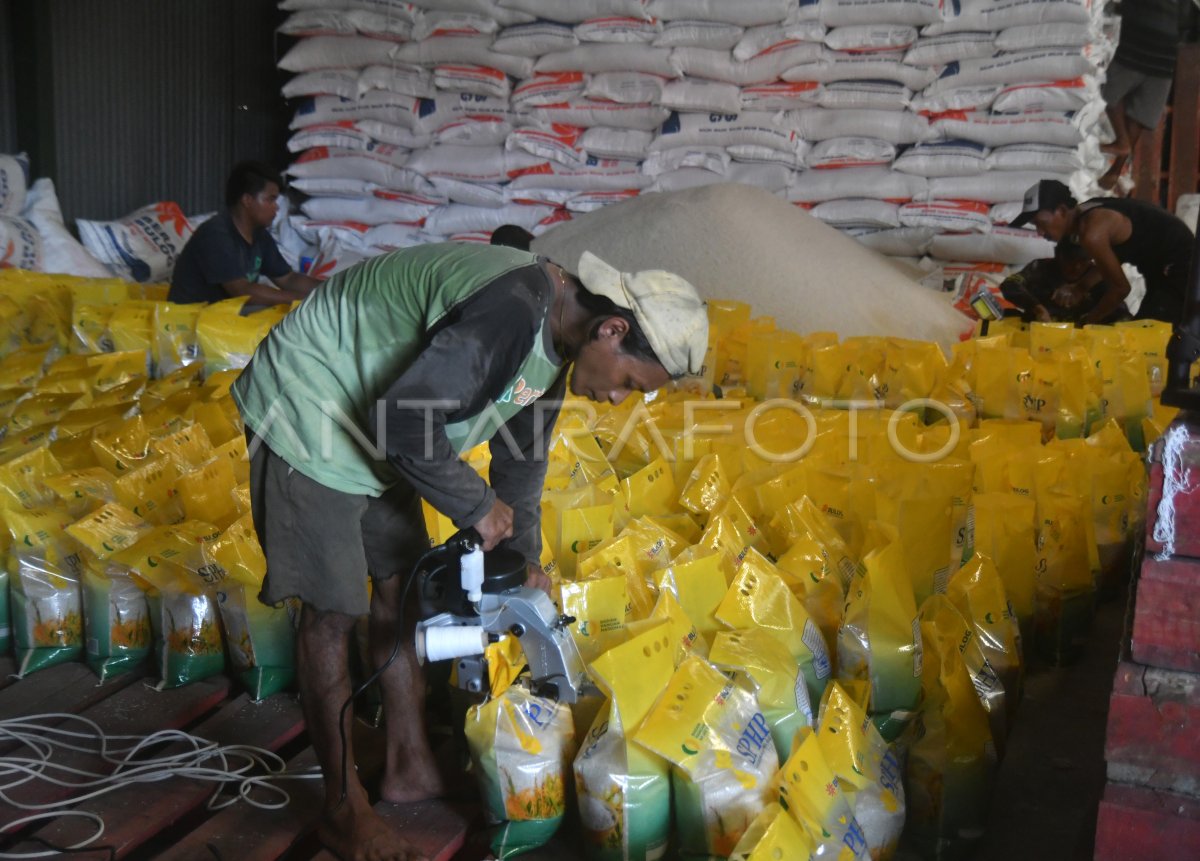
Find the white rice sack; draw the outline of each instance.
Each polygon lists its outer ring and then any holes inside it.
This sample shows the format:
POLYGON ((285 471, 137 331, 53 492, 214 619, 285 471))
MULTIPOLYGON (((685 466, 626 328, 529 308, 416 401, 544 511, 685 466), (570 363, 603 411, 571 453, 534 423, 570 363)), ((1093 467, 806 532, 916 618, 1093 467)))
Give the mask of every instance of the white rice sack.
POLYGON ((896 155, 896 145, 878 138, 858 137, 835 137, 818 142, 811 149, 806 159, 807 167, 814 169, 828 169, 854 167, 887 166, 891 164, 896 155))
POLYGON ((938 231, 985 233, 992 229, 989 205, 981 202, 962 200, 930 200, 911 202, 900 207, 898 214, 901 225, 908 228, 926 228, 938 231))
POLYGON ((300 40, 279 60, 278 67, 289 72, 304 72, 323 69, 342 68, 361 68, 374 64, 386 64, 395 45, 389 41, 361 36, 322 36, 300 40))
POLYGON ((504 146, 480 147, 456 145, 439 145, 415 152, 408 159, 406 168, 428 178, 436 176, 468 182, 494 183, 503 181, 508 177, 504 146))
POLYGON ((346 99, 336 96, 318 96, 306 98, 299 103, 290 126, 293 130, 313 125, 362 120, 376 120, 410 129, 418 128, 420 118, 432 112, 434 102, 381 90, 373 90, 356 99, 346 99))
POLYGON ((393 171, 404 167, 408 157, 408 150, 381 144, 369 151, 356 149, 342 149, 323 147, 307 150, 286 170, 290 176, 301 178, 332 177, 357 179, 387 187, 393 171))
POLYGON ((1023 208, 1023 202, 1017 201, 1009 201, 992 205, 989 211, 989 216, 994 225, 1008 225, 1019 215, 1023 208))
POLYGON ((586 79, 582 72, 562 72, 549 74, 536 74, 531 78, 517 84, 510 97, 512 108, 516 111, 522 111, 532 107, 563 102, 582 93, 586 85, 586 79))
POLYGON ((359 75, 355 70, 339 69, 331 69, 303 73, 293 77, 282 87, 281 94, 286 99, 298 98, 303 96, 334 95, 349 99, 359 96, 359 75))
MULTIPOLYGON (((40 271, 88 277, 109 278, 113 274, 70 234, 65 224, 52 180, 48 178, 40 178, 27 190, 21 215, 32 226, 40 238, 41 250, 40 271)), ((0 250, 7 252, 7 244, 0 242, 0 250)), ((14 257, 17 248, 14 243, 14 257)))
POLYGON ((489 16, 465 11, 430 9, 423 13, 413 26, 411 39, 417 41, 444 35, 464 36, 493 35, 500 29, 497 21, 489 16))
POLYGON ((906 25, 872 24, 859 24, 832 28, 826 34, 823 40, 825 45, 832 49, 842 51, 874 51, 906 49, 916 41, 918 35, 916 27, 906 25))
POLYGON ((988 262, 1019 266, 1025 265, 1037 259, 1054 257, 1054 243, 1041 238, 1032 230, 995 226, 988 234, 944 234, 935 236, 931 244, 929 254, 936 259, 955 262, 988 262))
POLYGON ((727 178, 704 169, 692 167, 684 167, 662 173, 655 177, 653 184, 649 187, 648 192, 658 193, 665 192, 674 192, 728 182, 727 178))
POLYGON ((1098 96, 1098 88, 1092 79, 1078 78, 1071 81, 1058 81, 1050 83, 1025 83, 1002 88, 991 105, 995 112, 1030 112, 1035 111, 1068 112, 1078 111, 1098 96))
POLYGON ((580 139, 584 130, 577 127, 556 125, 549 129, 530 127, 516 129, 508 137, 505 143, 505 149, 509 151, 522 150, 540 158, 553 160, 569 166, 581 166, 585 161, 587 155, 580 145, 580 139))
POLYGON ((28 157, 23 153, 17 156, 0 154, 0 215, 18 216, 24 206, 28 183, 27 174, 29 164, 28 157))
POLYGON ((579 42, 571 26, 550 21, 537 21, 529 24, 520 24, 506 28, 499 33, 492 44, 492 50, 499 53, 532 58, 548 53, 568 50, 577 46, 579 42))
POLYGON ((492 36, 438 36, 418 42, 410 42, 394 46, 390 57, 400 62, 429 66, 452 63, 478 65, 499 69, 516 78, 529 78, 533 72, 533 62, 531 58, 501 53, 491 50, 492 36))
POLYGON ((641 167, 642 172, 648 176, 655 177, 665 173, 683 168, 695 168, 707 170, 722 177, 727 175, 731 159, 726 149, 722 147, 682 146, 674 148, 652 151, 646 157, 641 167))
MULTIPOLYGON (((533 69, 540 73, 570 71, 579 71, 592 73, 605 72, 636 71, 668 77, 675 77, 675 71, 671 63, 671 49, 632 44, 604 44, 593 43, 580 45, 573 49, 547 54, 538 59, 533 69)), ((528 73, 516 77, 529 77, 528 73)))
POLYGON ((825 27, 818 21, 798 21, 788 23, 765 25, 747 29, 732 50, 732 55, 735 60, 744 61, 771 50, 777 50, 795 41, 819 43, 823 41, 827 32, 825 27))
MULTIPOLYGON (((342 9, 312 9, 297 12, 291 15, 277 28, 277 32, 290 36, 299 37, 326 35, 354 35, 358 31, 342 9)), ((408 30, 411 34, 411 23, 408 30)))
POLYGON ((1069 115, 1051 112, 1033 112, 1025 114, 990 114, 979 112, 971 112, 955 115, 946 115, 935 120, 932 125, 934 132, 946 139, 967 139, 995 147, 1013 143, 1032 142, 1048 143, 1063 146, 1075 146, 1082 140, 1082 134, 1072 121, 1069 115))
POLYGON ((470 65, 439 65, 434 68, 433 79, 434 85, 440 90, 486 96, 503 99, 507 99, 511 91, 511 83, 508 75, 500 70, 482 66, 470 65))
POLYGON ((566 102, 532 107, 526 112, 529 119, 538 124, 561 124, 583 127, 602 126, 637 129, 649 131, 657 128, 667 120, 671 112, 665 108, 650 104, 634 105, 583 98, 574 98, 566 102))
MULTIPOLYGON (((435 9, 470 12, 493 17, 501 27, 532 22, 537 16, 510 7, 506 4, 500 4, 493 0, 419 0, 411 5, 427 9, 435 9)), ((377 4, 395 4, 401 0, 338 0, 338 2, 351 2, 373 6, 377 4)), ((323 0, 326 4, 330 0, 323 0)))
POLYGON ((973 176, 939 177, 929 179, 928 193, 931 200, 968 200, 996 203, 1023 199, 1025 191, 1042 179, 1048 178, 1045 173, 1034 171, 987 171, 973 176))
POLYGON ((651 144, 651 151, 684 146, 704 146, 725 147, 735 144, 752 144, 771 147, 786 152, 796 152, 801 145, 801 135, 778 122, 774 115, 768 113, 712 114, 675 112, 663 123, 658 136, 651 144))
POLYGON ((739 0, 732 2, 725 0, 650 0, 647 10, 650 16, 666 21, 681 20, 715 21, 746 27, 780 22, 786 19, 792 10, 795 0, 739 0))
POLYGON ((1043 49, 1002 54, 994 57, 965 60, 948 64, 930 88, 933 92, 965 86, 989 84, 1007 84, 1067 80, 1094 73, 1096 68, 1078 51, 1053 49, 1043 49))
POLYGON ((600 17, 589 19, 575 26, 574 31, 577 39, 582 42, 649 44, 654 42, 660 34, 662 29, 661 23, 655 20, 647 20, 643 18, 617 17, 600 17))
POLYGON ((725 114, 736 114, 742 111, 742 91, 737 85, 723 82, 689 78, 667 82, 663 87, 658 101, 663 107, 676 111, 694 111, 715 112, 725 114))
POLYGON ((893 229, 873 231, 856 234, 855 238, 858 242, 882 255, 897 257, 921 257, 925 255, 932 242, 935 231, 928 227, 901 227, 893 229))
POLYGON ((901 83, 888 81, 854 80, 830 82, 822 86, 817 94, 817 104, 822 107, 833 109, 903 110, 908 107, 912 96, 912 91, 901 83))
POLYGON ((593 74, 584 89, 584 94, 587 98, 613 101, 618 103, 638 105, 659 104, 666 78, 656 75, 639 72, 622 71, 593 74))
POLYGON ((781 193, 791 185, 797 173, 785 164, 759 163, 744 163, 735 161, 731 163, 728 174, 728 182, 739 183, 775 193, 781 193))
POLYGON ((948 63, 969 59, 991 57, 996 53, 995 34, 990 32, 957 32, 935 36, 921 36, 906 53, 903 61, 909 65, 928 67, 940 67, 948 63))
POLYGON ((910 104, 912 110, 930 114, 938 114, 954 111, 985 111, 990 107, 1001 90, 999 85, 981 85, 970 87, 963 87, 932 93, 927 90, 913 95, 910 104))
POLYGON ((744 32, 744 27, 717 22, 690 20, 668 21, 664 26, 662 32, 653 44, 658 47, 700 47, 718 50, 730 50, 740 41, 744 32))
POLYGON ((508 121, 511 115, 508 100, 494 97, 469 94, 458 94, 440 93, 433 102, 422 100, 418 107, 418 113, 415 123, 416 128, 433 131, 456 119, 467 117, 475 118, 486 117, 508 121))
POLYGON ((436 176, 429 179, 439 197, 444 198, 442 202, 453 202, 476 206, 497 208, 508 202, 504 186, 498 183, 489 183, 467 182, 446 177, 436 176))
POLYGON ((645 0, 587 0, 583 2, 576 0, 495 0, 498 7, 516 10, 538 18, 575 24, 595 17, 635 17, 642 18, 657 17, 648 14, 645 0))
POLYGON ((853 25, 899 24, 921 26, 939 21, 941 17, 938 0, 821 0, 819 6, 820 20, 829 27, 853 25))
MULTIPOLYGON (((280 0, 278 5, 281 10, 288 11, 317 10, 325 9, 333 5, 350 9, 360 8, 377 12, 412 24, 421 14, 420 6, 433 5, 425 2, 415 4, 402 0, 349 0, 333 4, 326 0, 280 0)), ((479 4, 486 0, 474 0, 479 4)))
MULTIPOLYGON (((0 268, 16 268, 37 271, 41 271, 43 258, 42 239, 34 224, 27 219, 16 216, 0 215, 0 268)), ((114 273, 106 271, 106 276, 110 277, 114 273)))
POLYGON ((653 132, 642 130, 598 126, 586 129, 580 140, 580 146, 590 155, 600 159, 621 159, 638 161, 643 158, 654 136, 653 132))
POLYGON ((737 162, 752 164, 782 165, 792 171, 805 169, 807 163, 808 145, 804 144, 801 148, 793 152, 784 152, 772 148, 749 144, 736 144, 725 148, 728 155, 737 162))
POLYGON ((314 197, 340 197, 344 198, 365 196, 370 194, 376 187, 374 183, 355 178, 345 177, 309 177, 292 179, 289 184, 290 188, 314 197))
POLYGON ((1044 23, 1024 25, 1007 28, 998 33, 995 40, 996 48, 1001 51, 1020 51, 1038 48, 1056 47, 1061 48, 1081 48, 1092 43, 1096 39, 1089 25, 1074 23, 1044 23))
MULTIPOLYGON (((904 63, 902 52, 892 52, 862 53, 827 51, 821 61, 827 68, 824 79, 830 81, 853 80, 875 80, 896 81, 913 90, 923 89, 934 81, 937 73, 933 69, 915 67, 904 63)), ((806 69, 793 69, 784 72, 781 77, 786 80, 806 76, 806 69)))
POLYGON ((433 76, 429 70, 417 65, 397 63, 370 66, 360 72, 357 79, 355 96, 360 96, 372 90, 384 90, 399 94, 420 98, 433 98, 436 94, 433 76))
POLYGON ((433 144, 458 144, 466 146, 494 146, 504 144, 513 130, 512 124, 497 117, 474 117, 468 116, 450 122, 440 126, 433 136, 433 144))
POLYGON ((432 205, 400 200, 385 200, 374 197, 352 198, 318 197, 307 200, 300 207, 312 220, 353 222, 369 225, 399 223, 417 226, 437 207, 432 205))
POLYGON ((375 141, 409 149, 414 149, 428 146, 432 139, 432 134, 426 130, 416 131, 407 127, 373 119, 366 119, 354 122, 354 128, 366 134, 375 141))
POLYGON ((649 186, 652 180, 641 173, 637 164, 627 161, 605 160, 589 157, 581 168, 574 168, 548 161, 534 167, 510 171, 512 189, 539 188, 571 189, 576 191, 641 189, 649 186))
POLYGON ((925 178, 895 172, 885 167, 851 167, 834 170, 807 170, 796 175, 786 193, 786 199, 791 202, 817 203, 849 197, 881 200, 902 201, 924 197, 927 186, 925 178))
POLYGON ((504 198, 503 203, 534 204, 562 207, 571 199, 583 193, 573 189, 525 188, 515 189, 507 185, 504 189, 504 198))
POLYGON ((82 242, 90 253, 119 277, 143 283, 169 281, 177 258, 194 230, 176 203, 162 202, 143 207, 116 221, 102 222, 77 219, 76 224, 82 242))
POLYGON ((573 213, 582 213, 591 212, 608 205, 635 197, 640 193, 636 190, 581 192, 570 197, 565 204, 566 208, 573 213))
POLYGON ((408 226, 400 224, 382 224, 371 227, 363 236, 363 244, 370 248, 375 248, 387 251, 410 247, 421 244, 421 232, 408 226))
POLYGON ((766 111, 789 110, 818 105, 823 85, 815 81, 780 82, 745 86, 741 88, 741 96, 742 108, 747 111, 766 111))
POLYGON ((835 137, 874 137, 896 144, 915 143, 931 136, 931 129, 926 118, 915 113, 883 110, 835 110, 817 107, 790 111, 785 114, 782 125, 797 130, 802 138, 809 141, 819 141, 835 137))
POLYGON ((462 204, 453 203, 435 209, 425 221, 425 231, 446 235, 474 231, 488 231, 505 224, 514 224, 531 231, 538 223, 552 214, 555 208, 550 206, 509 204, 498 208, 469 206, 462 204))
POLYGON ((367 36, 395 41, 407 41, 413 37, 414 22, 409 21, 402 15, 398 16, 389 12, 381 12, 364 9, 349 9, 344 12, 347 21, 353 25, 359 34, 367 36))
POLYGON ((811 210, 811 214, 830 226, 840 229, 869 228, 883 229, 899 227, 898 205, 887 201, 864 199, 843 199, 820 203, 811 210))
POLYGON ((664 268, 685 278, 706 298, 728 297, 730 284, 738 284, 738 298, 751 304, 757 314, 772 316, 779 327, 797 332, 836 331, 843 337, 862 335, 900 336, 954 344, 972 325, 943 297, 902 276, 884 259, 787 202, 759 188, 727 183, 671 194, 645 195, 592 212, 550 230, 533 243, 533 250, 572 268, 586 249, 624 271, 664 268))
POLYGON ((671 66, 678 75, 692 76, 742 85, 769 83, 780 79, 787 70, 819 63, 824 55, 824 47, 818 43, 793 43, 744 61, 735 60, 730 52, 699 48, 676 48, 671 51, 671 66))
POLYGON ((1046 23, 1069 23, 1086 24, 1089 20, 1091 12, 1082 0, 959 0, 946 5, 939 19, 924 31, 931 35, 953 32, 975 30, 998 31, 1016 26, 1046 23))
POLYGON ((893 165, 894 170, 926 177, 973 176, 989 168, 987 146, 975 142, 953 140, 918 144, 900 154, 893 165))
POLYGON ((1035 143, 1017 143, 998 147, 991 152, 987 159, 988 167, 994 170, 1017 171, 1030 171, 1046 174, 1070 174, 1085 166, 1078 147, 1060 146, 1035 143))
POLYGON ((310 268, 309 273, 314 278, 327 279, 375 255, 372 251, 365 248, 359 244, 350 244, 335 236, 330 235, 319 245, 319 251, 310 268))

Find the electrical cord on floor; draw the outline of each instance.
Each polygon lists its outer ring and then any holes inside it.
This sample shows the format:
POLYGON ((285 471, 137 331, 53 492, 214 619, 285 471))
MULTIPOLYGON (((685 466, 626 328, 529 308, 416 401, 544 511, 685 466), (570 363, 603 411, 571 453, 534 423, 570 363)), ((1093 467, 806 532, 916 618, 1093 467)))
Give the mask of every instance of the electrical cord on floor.
POLYGON ((341 793, 337 804, 338 808, 346 801, 349 764, 348 742, 346 730, 346 719, 355 699, 367 690, 397 659, 406 636, 405 613, 407 598, 416 576, 428 559, 443 549, 446 545, 438 545, 425 552, 410 569, 406 582, 401 592, 398 610, 398 631, 391 653, 384 663, 373 672, 345 701, 339 713, 338 725, 341 748, 341 793))
MULTIPOLYGON (((177 730, 164 730, 145 736, 106 734, 94 721, 70 713, 50 713, 0 721, 0 743, 13 742, 34 752, 28 756, 0 755, 0 801, 31 814, 7 824, 6 832, 35 822, 73 816, 94 821, 97 831, 90 838, 64 850, 70 852, 106 848, 91 846, 104 834, 104 821, 92 812, 64 809, 79 803, 131 785, 158 782, 178 776, 216 784, 207 804, 208 810, 219 810, 240 800, 262 809, 278 809, 290 803, 290 795, 276 781, 321 778, 319 769, 287 774, 285 761, 271 751, 244 745, 223 745, 177 730), (20 802, 9 796, 10 790, 37 781, 71 789, 71 795, 57 801, 35 804, 20 802), (96 756, 114 768, 102 773, 52 762, 55 751, 72 751, 96 756), (179 753, 147 754, 151 747, 180 742, 189 748, 179 753), (222 799, 222 792, 236 786, 236 791, 222 799)), ((58 850, 35 853, 0 852, 0 859, 53 857, 58 850)))

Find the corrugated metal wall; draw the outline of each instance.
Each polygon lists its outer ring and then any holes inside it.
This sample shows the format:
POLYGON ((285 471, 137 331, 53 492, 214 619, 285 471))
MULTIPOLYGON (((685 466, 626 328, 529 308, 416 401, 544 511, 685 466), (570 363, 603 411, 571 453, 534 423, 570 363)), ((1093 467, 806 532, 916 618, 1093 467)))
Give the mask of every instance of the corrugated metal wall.
POLYGON ((189 213, 209 212, 220 207, 224 179, 235 160, 254 157, 282 165, 286 123, 273 56, 273 30, 280 16, 272 0, 108 0, 93 3, 74 0, 38 0, 36 23, 49 33, 49 62, 41 55, 37 67, 50 78, 50 98, 37 109, 50 115, 18 118, 39 125, 44 149, 35 170, 52 175, 67 218, 115 218, 152 201, 175 200, 189 213))
POLYGON ((0 152, 11 153, 17 150, 16 119, 15 77, 13 59, 12 37, 9 19, 9 10, 10 0, 0 0, 0 152))

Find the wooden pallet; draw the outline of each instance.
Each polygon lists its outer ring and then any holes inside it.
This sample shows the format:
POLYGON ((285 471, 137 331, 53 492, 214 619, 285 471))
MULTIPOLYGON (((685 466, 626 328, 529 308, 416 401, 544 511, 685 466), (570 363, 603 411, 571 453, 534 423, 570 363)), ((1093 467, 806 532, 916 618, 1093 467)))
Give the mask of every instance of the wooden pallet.
MULTIPOLYGON (((277 694, 257 704, 223 676, 171 690, 156 691, 137 672, 98 685, 95 676, 82 664, 65 664, 40 671, 20 680, 11 679, 12 660, 0 657, 0 721, 50 712, 80 715, 96 723, 107 734, 142 735, 171 727, 218 743, 250 745, 279 753, 291 774, 311 771, 317 762, 304 734, 302 714, 294 694, 277 694)), ((264 810, 239 802, 218 810, 207 809, 214 784, 173 776, 159 782, 127 786, 72 807, 101 815, 107 827, 95 850, 69 854, 78 859, 128 858, 150 861, 255 861, 331 859, 314 837, 324 788, 319 778, 286 782, 290 803, 280 810, 264 810)), ((468 830, 478 818, 477 805, 457 805, 437 801, 405 806, 378 804, 377 808, 433 861, 449 861, 463 845, 468 830)), ((94 826, 82 818, 67 817, 13 829, 12 824, 26 813, 11 804, 0 802, 0 851, 28 852, 73 845, 94 834, 94 826)), ((354 730, 359 771, 369 787, 382 761, 382 733, 359 724, 354 730)), ((10 799, 25 805, 71 798, 68 788, 30 783, 10 789, 10 799)), ((54 762, 108 774, 115 768, 93 753, 64 752, 54 762)), ((0 757, 28 755, 28 748, 0 739, 0 757)), ((185 750, 182 741, 160 750, 185 750)), ((70 719, 61 716, 49 722, 61 724, 70 719)))

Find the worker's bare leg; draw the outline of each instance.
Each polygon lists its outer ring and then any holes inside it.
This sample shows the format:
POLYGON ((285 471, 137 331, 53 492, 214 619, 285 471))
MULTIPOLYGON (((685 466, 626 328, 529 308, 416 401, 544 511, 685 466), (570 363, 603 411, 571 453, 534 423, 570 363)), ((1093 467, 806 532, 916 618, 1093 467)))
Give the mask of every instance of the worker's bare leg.
POLYGON ((1124 102, 1121 101, 1107 106, 1106 113, 1114 132, 1114 140, 1110 143, 1101 146, 1102 151, 1118 155, 1130 155, 1133 148, 1130 125, 1127 119, 1124 102))
MULTIPOLYGON (((1114 162, 1107 172, 1098 181, 1099 187, 1109 190, 1115 189, 1118 181, 1135 154, 1137 145, 1145 128, 1139 123, 1126 117, 1123 106, 1118 106, 1121 119, 1121 129, 1119 133, 1119 140, 1123 141, 1123 150, 1107 150, 1114 154, 1114 162)), ((1114 141, 1112 146, 1116 146, 1118 141, 1114 141)))
POLYGON ((385 580, 375 581, 370 620, 370 640, 372 657, 377 667, 382 665, 392 653, 398 634, 401 638, 400 653, 380 678, 386 729, 385 771, 380 787, 381 798, 394 803, 409 803, 441 796, 445 789, 429 744, 424 715, 425 683, 413 646, 414 606, 407 607, 409 619, 401 619, 398 606, 405 577, 396 576, 385 580))
POLYGON ((343 750, 338 721, 343 704, 351 692, 349 673, 350 644, 355 620, 353 616, 319 611, 306 604, 302 613, 297 642, 297 671, 307 729, 325 778, 325 800, 318 834, 323 844, 345 861, 416 861, 422 857, 378 816, 370 804, 367 794, 356 773, 350 735, 352 718, 348 713, 345 728, 347 768, 343 782, 343 750))

